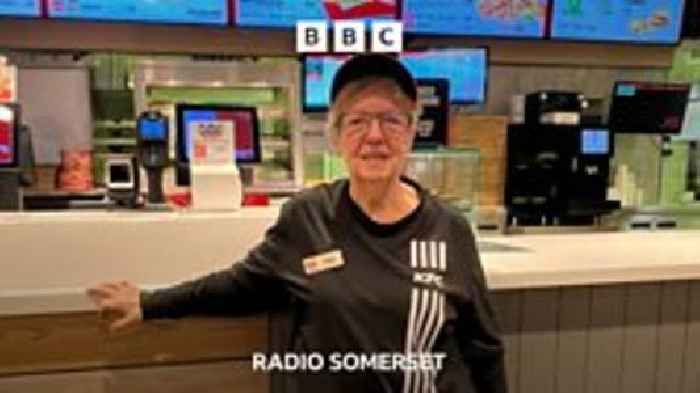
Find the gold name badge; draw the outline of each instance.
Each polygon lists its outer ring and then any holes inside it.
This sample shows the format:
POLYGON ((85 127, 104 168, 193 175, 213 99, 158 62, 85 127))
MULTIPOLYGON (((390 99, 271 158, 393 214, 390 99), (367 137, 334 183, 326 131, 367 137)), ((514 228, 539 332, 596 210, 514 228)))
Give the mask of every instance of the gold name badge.
POLYGON ((304 270, 307 275, 311 275, 328 270, 340 267, 344 265, 344 260, 340 250, 335 250, 309 257, 303 259, 303 264, 304 270))

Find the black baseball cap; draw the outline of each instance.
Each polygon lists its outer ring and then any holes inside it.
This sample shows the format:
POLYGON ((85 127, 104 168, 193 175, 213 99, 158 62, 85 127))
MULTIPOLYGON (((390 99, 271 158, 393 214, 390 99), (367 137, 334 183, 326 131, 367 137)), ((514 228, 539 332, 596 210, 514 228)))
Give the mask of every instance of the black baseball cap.
POLYGON ((369 77, 376 77, 389 79, 397 83, 402 92, 413 101, 417 101, 417 90, 415 82, 409 71, 396 59, 387 55, 379 54, 361 54, 353 57, 344 63, 337 72, 334 77, 331 88, 331 103, 334 103, 341 90, 348 84, 357 80, 369 77))

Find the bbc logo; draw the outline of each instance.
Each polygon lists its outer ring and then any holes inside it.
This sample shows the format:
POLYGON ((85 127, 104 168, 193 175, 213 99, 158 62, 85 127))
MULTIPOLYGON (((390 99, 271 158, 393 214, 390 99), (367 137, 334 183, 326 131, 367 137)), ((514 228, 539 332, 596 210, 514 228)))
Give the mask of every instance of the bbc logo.
MULTIPOLYGON (((366 51, 366 26, 364 21, 335 21, 333 24, 334 52, 341 53, 361 53, 366 51)), ((328 23, 324 21, 305 21, 296 23, 297 53, 324 53, 329 52, 329 36, 328 23)), ((403 45, 403 26, 401 22, 381 21, 374 21, 371 26, 371 51, 385 53, 401 53, 403 45)))

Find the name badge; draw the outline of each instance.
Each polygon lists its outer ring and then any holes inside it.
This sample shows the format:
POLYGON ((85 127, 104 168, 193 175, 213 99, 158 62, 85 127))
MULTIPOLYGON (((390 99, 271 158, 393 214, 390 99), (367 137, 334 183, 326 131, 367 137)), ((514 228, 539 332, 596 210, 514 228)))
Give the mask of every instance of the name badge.
POLYGON ((303 259, 303 264, 304 270, 307 275, 312 275, 321 272, 340 267, 344 265, 344 260, 340 250, 335 250, 309 257, 303 259))

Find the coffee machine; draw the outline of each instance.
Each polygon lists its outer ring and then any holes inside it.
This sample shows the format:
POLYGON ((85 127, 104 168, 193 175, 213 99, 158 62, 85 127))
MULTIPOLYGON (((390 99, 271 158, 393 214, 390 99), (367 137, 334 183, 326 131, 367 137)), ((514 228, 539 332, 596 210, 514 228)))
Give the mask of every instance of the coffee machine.
POLYGON ((506 179, 506 203, 510 225, 593 225, 598 217, 620 207, 620 201, 607 201, 608 180, 610 169, 610 160, 614 153, 614 136, 604 124, 581 121, 581 114, 587 105, 584 95, 576 92, 563 92, 541 91, 526 96, 525 124, 511 124, 508 128, 507 146, 508 156, 506 179))

